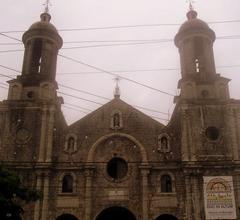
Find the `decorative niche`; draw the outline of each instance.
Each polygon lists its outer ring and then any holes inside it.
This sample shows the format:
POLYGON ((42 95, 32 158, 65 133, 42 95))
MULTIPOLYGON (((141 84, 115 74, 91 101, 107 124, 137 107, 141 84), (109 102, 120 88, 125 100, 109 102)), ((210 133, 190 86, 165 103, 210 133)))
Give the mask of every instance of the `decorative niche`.
POLYGON ((72 154, 77 152, 78 151, 77 142, 77 135, 72 133, 71 133, 67 135, 66 134, 64 148, 64 152, 72 154))
POLYGON ((123 128, 123 124, 122 115, 121 111, 117 110, 116 110, 112 112, 111 117, 110 127, 113 129, 115 129, 115 130, 123 128))
POLYGON ((167 133, 163 133, 163 134, 158 135, 157 142, 157 147, 158 145, 157 151, 161 153, 169 153, 171 150, 170 142, 170 138, 168 134, 167 133))

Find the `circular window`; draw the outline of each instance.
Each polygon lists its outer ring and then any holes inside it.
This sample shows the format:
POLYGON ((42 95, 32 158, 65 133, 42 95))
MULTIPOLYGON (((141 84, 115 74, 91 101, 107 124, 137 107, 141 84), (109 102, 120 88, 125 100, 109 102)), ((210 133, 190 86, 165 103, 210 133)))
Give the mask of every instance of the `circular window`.
POLYGON ((20 128, 22 129, 17 130, 16 135, 16 143, 19 144, 23 144, 27 143, 31 136, 30 137, 30 132, 26 129, 24 128, 20 128))
POLYGON ((27 97, 30 99, 32 99, 34 96, 34 92, 32 91, 30 91, 27 93, 27 97))
POLYGON ((218 139, 220 134, 219 135, 219 130, 215 127, 208 127, 206 130, 206 135, 208 139, 213 140, 217 140, 218 139))
POLYGON ((201 94, 203 98, 207 98, 209 96, 209 92, 207 90, 203 90, 201 93, 201 94))
POLYGON ((107 167, 107 171, 108 175, 114 179, 115 180, 119 180, 125 177, 127 173, 128 169, 128 167, 127 163, 124 159, 116 157, 115 157, 108 162, 107 167))

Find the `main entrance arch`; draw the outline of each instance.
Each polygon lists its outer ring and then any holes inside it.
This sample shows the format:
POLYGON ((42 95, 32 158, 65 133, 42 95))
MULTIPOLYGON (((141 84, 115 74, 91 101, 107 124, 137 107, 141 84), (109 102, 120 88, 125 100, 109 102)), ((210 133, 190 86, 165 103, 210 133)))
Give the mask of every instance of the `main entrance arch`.
POLYGON ((122 207, 115 206, 103 210, 96 218, 96 220, 136 220, 135 216, 127 209, 122 207))
POLYGON ((74 215, 68 214, 65 214, 61 215, 59 217, 58 216, 56 220, 78 220, 74 215))
POLYGON ((160 215, 160 216, 155 219, 157 220, 178 220, 175 216, 167 214, 162 214, 164 215, 160 215))

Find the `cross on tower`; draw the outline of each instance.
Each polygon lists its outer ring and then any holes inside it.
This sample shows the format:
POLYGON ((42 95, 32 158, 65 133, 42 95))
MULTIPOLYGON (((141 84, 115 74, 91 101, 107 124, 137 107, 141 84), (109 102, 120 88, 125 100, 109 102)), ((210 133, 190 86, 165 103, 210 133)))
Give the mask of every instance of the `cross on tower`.
POLYGON ((189 5, 189 10, 191 10, 189 11, 194 10, 193 4, 195 3, 195 0, 188 0, 186 1, 189 5))
POLYGON ((50 0, 45 0, 47 1, 43 4, 45 7, 44 11, 45 13, 49 13, 49 6, 51 6, 51 4, 50 0))

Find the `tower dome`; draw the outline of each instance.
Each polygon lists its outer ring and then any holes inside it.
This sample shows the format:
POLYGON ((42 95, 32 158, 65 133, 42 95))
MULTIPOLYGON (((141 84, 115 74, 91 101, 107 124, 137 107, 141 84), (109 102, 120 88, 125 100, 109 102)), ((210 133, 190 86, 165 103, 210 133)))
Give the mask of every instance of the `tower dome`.
POLYGON ((41 20, 32 24, 28 30, 24 33, 22 39, 25 47, 25 51, 23 65, 22 75, 26 77, 36 78, 40 78, 44 80, 48 80, 50 81, 55 80, 57 58, 58 50, 62 47, 63 41, 56 28, 53 24, 50 23, 51 17, 49 13, 45 12, 40 15, 41 20))
POLYGON ((216 73, 215 66, 213 50, 213 44, 215 40, 215 34, 213 30, 209 28, 208 24, 200 19, 197 18, 197 12, 191 8, 190 9, 187 14, 187 21, 182 24, 179 30, 174 39, 175 43, 179 50, 180 55, 181 69, 181 73, 183 78, 190 77, 190 78, 195 77, 201 78, 205 80, 208 78, 209 79, 216 73))
POLYGON ((214 42, 215 38, 215 34, 213 30, 210 29, 207 23, 197 17, 197 12, 193 10, 190 10, 187 14, 187 16, 188 20, 183 23, 180 27, 178 32, 176 35, 174 40, 177 47, 178 47, 180 42, 182 38, 189 37, 192 35, 196 35, 203 34, 211 39, 212 42, 214 42))

